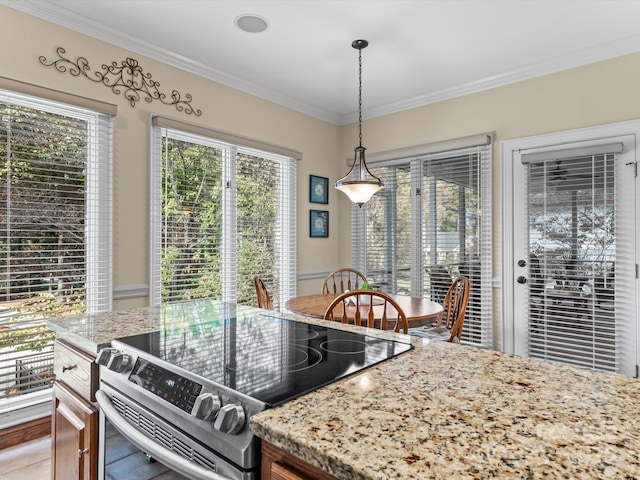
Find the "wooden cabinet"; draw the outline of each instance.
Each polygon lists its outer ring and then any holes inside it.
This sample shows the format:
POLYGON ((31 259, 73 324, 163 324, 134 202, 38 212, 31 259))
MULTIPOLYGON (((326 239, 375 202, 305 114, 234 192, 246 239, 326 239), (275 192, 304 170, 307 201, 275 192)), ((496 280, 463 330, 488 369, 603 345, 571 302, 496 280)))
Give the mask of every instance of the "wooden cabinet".
POLYGON ((317 467, 295 457, 281 449, 263 440, 262 443, 262 455, 261 476, 262 480, 336 480, 335 477, 317 467))
POLYGON ((64 341, 57 340, 54 349, 54 370, 56 377, 53 390, 52 435, 52 480, 97 480, 98 460, 98 442, 99 412, 94 403, 98 377, 97 365, 93 361, 93 356, 64 341))
POLYGON ((300 472, 292 470, 290 466, 279 462, 271 463, 270 476, 270 480, 306 480, 307 477, 303 476, 300 472))

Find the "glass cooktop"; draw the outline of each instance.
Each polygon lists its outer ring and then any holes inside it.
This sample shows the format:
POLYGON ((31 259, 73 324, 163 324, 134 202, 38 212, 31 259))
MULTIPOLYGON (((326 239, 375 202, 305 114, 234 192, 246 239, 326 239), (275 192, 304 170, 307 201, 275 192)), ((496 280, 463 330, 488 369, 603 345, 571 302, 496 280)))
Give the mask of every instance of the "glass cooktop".
POLYGON ((380 338, 373 336, 298 322, 268 314, 262 310, 210 301, 187 302, 164 307, 162 311, 164 330, 141 335, 122 338, 117 340, 142 352, 146 358, 156 357, 209 381, 220 384, 273 406, 278 405, 368 367, 408 351, 413 347, 408 343, 380 338))

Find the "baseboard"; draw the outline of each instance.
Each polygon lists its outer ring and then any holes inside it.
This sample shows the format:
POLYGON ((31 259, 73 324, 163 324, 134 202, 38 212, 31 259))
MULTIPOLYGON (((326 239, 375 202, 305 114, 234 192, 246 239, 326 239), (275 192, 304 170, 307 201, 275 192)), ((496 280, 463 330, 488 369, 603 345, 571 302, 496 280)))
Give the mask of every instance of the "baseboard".
POLYGON ((16 445, 48 435, 51 433, 51 416, 46 416, 22 424, 16 425, 0 430, 0 450, 16 445))

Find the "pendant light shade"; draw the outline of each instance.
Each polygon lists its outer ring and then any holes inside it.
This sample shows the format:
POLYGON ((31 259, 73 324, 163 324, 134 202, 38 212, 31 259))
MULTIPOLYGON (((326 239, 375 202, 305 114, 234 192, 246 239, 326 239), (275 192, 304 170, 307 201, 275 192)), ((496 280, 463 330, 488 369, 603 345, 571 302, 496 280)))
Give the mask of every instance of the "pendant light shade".
POLYGON ((384 188, 382 181, 368 170, 365 160, 365 148, 361 146, 355 147, 355 158, 351 169, 346 176, 336 182, 336 188, 346 194, 352 202, 358 204, 359 207, 370 200, 373 195, 378 191, 384 188))
POLYGON ((372 174, 366 166, 365 153, 366 148, 362 147, 362 49, 368 46, 367 40, 355 40, 351 46, 359 51, 359 103, 358 107, 359 117, 358 125, 359 131, 359 145, 354 149, 355 153, 353 165, 348 173, 342 178, 336 182, 335 188, 345 193, 353 203, 355 203, 360 207, 369 200, 378 191, 384 188, 383 182, 376 176, 372 174))

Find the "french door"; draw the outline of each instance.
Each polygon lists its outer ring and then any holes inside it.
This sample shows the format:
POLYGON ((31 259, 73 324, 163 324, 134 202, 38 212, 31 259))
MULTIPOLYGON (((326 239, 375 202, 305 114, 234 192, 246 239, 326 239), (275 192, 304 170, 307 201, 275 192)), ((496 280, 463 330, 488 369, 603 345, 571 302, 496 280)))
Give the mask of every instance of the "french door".
POLYGON ((636 133, 629 129, 637 124, 626 123, 505 142, 509 148, 503 148, 503 168, 509 161, 511 169, 512 188, 507 192, 511 198, 511 218, 505 217, 504 228, 512 233, 505 245, 511 245, 510 255, 505 255, 505 295, 508 306, 505 310, 505 350, 515 354, 637 376, 637 262, 636 133))

